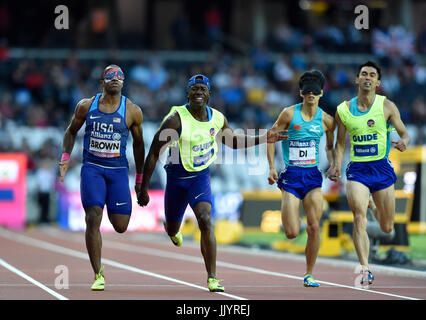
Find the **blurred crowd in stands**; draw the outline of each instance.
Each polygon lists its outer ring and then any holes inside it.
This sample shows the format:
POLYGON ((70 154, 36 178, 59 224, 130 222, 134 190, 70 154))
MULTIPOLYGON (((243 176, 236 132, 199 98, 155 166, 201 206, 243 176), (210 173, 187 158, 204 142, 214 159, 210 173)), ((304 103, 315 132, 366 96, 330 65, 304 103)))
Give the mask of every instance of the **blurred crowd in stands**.
MULTIPOLYGON (((208 60, 201 64, 182 64, 171 66, 155 57, 139 61, 113 61, 120 64, 126 75, 123 93, 143 109, 145 121, 159 122, 172 106, 186 103, 185 89, 188 78, 195 73, 203 73, 211 79, 212 89, 210 104, 224 113, 230 122, 237 124, 239 128, 264 128, 273 122, 283 107, 292 105, 300 100, 298 88, 298 79, 303 72, 311 68, 316 68, 322 71, 327 78, 320 104, 327 112, 334 115, 336 107, 343 100, 352 98, 357 92, 355 81, 357 64, 326 64, 319 61, 313 64, 306 61, 306 55, 294 54, 273 54, 268 47, 257 47, 249 58, 237 59, 223 52, 213 52, 208 60)), ((3 59, 0 63, 0 112, 2 129, 8 119, 19 125, 30 127, 45 127, 54 126, 65 129, 77 103, 81 98, 90 97, 101 91, 99 80, 103 69, 110 61, 82 61, 72 56, 64 60, 3 59)), ((384 94, 397 104, 404 122, 422 125, 426 117, 426 65, 415 61, 413 57, 395 57, 377 58, 382 67, 382 79, 379 93, 384 94)), ((425 143, 423 138, 415 143, 425 143)), ((0 148, 4 150, 6 145, 2 144, 0 148)))

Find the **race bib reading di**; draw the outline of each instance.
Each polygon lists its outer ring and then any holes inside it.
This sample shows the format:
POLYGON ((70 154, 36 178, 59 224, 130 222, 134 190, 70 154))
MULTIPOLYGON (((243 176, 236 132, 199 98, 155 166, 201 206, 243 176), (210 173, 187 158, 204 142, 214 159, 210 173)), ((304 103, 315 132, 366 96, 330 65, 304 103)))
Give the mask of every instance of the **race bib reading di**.
POLYGON ((316 164, 316 143, 314 139, 309 141, 289 141, 289 164, 292 165, 299 166, 316 164))

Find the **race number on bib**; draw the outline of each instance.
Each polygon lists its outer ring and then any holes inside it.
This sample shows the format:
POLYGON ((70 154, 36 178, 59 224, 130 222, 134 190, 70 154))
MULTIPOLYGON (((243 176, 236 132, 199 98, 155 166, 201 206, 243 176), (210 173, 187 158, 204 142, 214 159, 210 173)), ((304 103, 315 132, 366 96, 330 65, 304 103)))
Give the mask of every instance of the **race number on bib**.
POLYGON ((289 164, 298 166, 307 165, 311 165, 316 164, 316 144, 314 139, 309 141, 289 141, 289 164))
POLYGON ((90 140, 89 147, 89 151, 93 154, 99 157, 110 158, 115 157, 119 157, 120 155, 120 149, 121 141, 119 140, 110 140, 98 139, 91 137, 90 140))

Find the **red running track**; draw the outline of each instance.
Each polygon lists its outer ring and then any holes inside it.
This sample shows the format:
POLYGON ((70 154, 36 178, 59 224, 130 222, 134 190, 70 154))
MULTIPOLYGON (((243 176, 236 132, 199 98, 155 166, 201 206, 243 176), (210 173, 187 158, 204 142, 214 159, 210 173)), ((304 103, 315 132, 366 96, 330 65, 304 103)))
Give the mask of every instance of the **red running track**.
POLYGON ((185 239, 182 247, 176 248, 164 233, 102 233, 103 243, 102 262, 105 266, 106 290, 101 292, 93 292, 89 289, 93 281, 93 275, 85 246, 83 232, 72 232, 49 227, 22 231, 13 231, 0 228, 0 299, 17 300, 178 300, 192 301, 197 300, 225 300, 229 303, 244 300, 426 300, 426 272, 411 271, 381 266, 372 266, 376 278, 374 284, 367 289, 357 287, 357 263, 323 258, 319 258, 316 265, 314 275, 317 281, 321 283, 321 288, 303 288, 302 281, 305 265, 304 256, 278 252, 255 250, 230 246, 218 246, 217 263, 217 275, 226 289, 226 293, 209 293, 206 287, 206 274, 198 243, 185 239))

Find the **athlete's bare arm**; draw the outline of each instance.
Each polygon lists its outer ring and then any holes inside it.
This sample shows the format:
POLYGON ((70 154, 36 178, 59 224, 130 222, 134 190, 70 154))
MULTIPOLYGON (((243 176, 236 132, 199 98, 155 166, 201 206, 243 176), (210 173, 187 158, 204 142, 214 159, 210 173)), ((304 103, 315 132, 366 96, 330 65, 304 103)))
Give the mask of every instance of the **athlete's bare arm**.
POLYGON ((401 119, 399 110, 393 102, 387 99, 386 99, 383 105, 385 118, 387 122, 390 121, 396 130, 399 135, 401 139, 392 141, 390 141, 396 145, 393 147, 402 152, 405 151, 410 142, 410 138, 407 131, 405 126, 401 119))
POLYGON ((235 133, 229 125, 226 117, 224 120, 224 124, 221 130, 221 139, 222 143, 229 147, 233 149, 240 149, 252 147, 266 142, 268 143, 272 143, 283 140, 287 140, 288 136, 282 134, 288 131, 284 130, 268 130, 266 134, 262 136, 257 136, 239 135, 235 133))
POLYGON ((344 125, 339 116, 338 112, 336 111, 335 119, 336 121, 338 130, 337 131, 337 135, 335 147, 334 152, 335 156, 334 165, 334 169, 330 173, 335 176, 339 178, 341 177, 341 165, 345 150, 345 149, 346 127, 344 125))
POLYGON ((141 174, 144 166, 144 162, 145 152, 143 134, 142 124, 143 120, 143 114, 141 108, 133 103, 127 99, 127 104, 126 109, 130 116, 129 123, 129 131, 131 132, 133 140, 133 153, 135 161, 136 173, 141 174))
MULTIPOLYGON (((141 174, 144 166, 145 149, 144 147, 143 132, 142 125, 143 119, 143 115, 142 111, 140 107, 134 104, 127 98, 126 114, 129 131, 131 132, 133 140, 133 152, 136 170, 136 174, 141 174)), ((138 200, 141 195, 141 183, 135 183, 135 189, 138 200)))
MULTIPOLYGON (((76 107, 70 123, 65 132, 63 140, 63 148, 62 152, 65 153, 71 154, 74 146, 77 134, 80 129, 85 122, 88 111, 93 100, 93 97, 89 99, 83 99, 79 101, 76 107)), ((59 162, 60 168, 60 179, 62 183, 69 166, 69 160, 59 162)))
MULTIPOLYGON (((292 118, 294 114, 294 106, 286 108, 282 111, 278 117, 277 121, 276 121, 271 129, 274 131, 287 130, 291 122, 292 118)), ((267 143, 267 155, 269 167, 268 183, 272 185, 278 180, 278 174, 275 168, 274 159, 275 161, 275 143, 267 143)))
POLYGON ((323 126, 325 130, 326 138, 326 148, 325 146, 327 159, 330 165, 330 167, 327 172, 326 175, 329 179, 333 181, 337 181, 337 177, 335 176, 333 171, 335 159, 334 146, 333 148, 334 142, 334 133, 336 125, 335 119, 325 112, 323 112, 323 126))
POLYGON ((179 135, 178 133, 181 127, 181 123, 180 118, 178 112, 174 112, 168 117, 163 121, 160 127, 154 136, 151 145, 150 149, 148 153, 143 170, 143 178, 141 190, 142 195, 140 201, 139 199, 139 204, 143 206, 147 205, 149 201, 148 190, 151 177, 154 170, 160 154, 162 149, 169 144, 179 139, 179 135))

